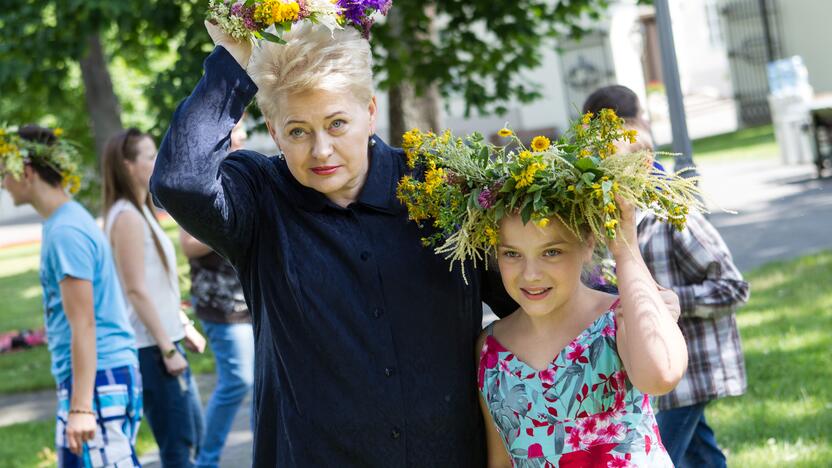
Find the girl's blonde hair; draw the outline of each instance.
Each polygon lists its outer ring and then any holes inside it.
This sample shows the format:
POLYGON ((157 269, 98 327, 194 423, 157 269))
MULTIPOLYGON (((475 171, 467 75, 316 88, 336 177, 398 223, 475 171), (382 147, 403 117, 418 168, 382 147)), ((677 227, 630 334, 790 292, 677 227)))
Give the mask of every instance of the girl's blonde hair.
POLYGON ((356 29, 350 27, 332 32, 324 26, 303 22, 296 25, 282 37, 287 43, 282 45, 264 41, 254 49, 247 71, 258 87, 257 103, 265 117, 271 122, 278 116, 280 98, 311 90, 322 90, 340 92, 348 92, 361 102, 369 104, 373 96, 372 56, 369 43, 356 29))

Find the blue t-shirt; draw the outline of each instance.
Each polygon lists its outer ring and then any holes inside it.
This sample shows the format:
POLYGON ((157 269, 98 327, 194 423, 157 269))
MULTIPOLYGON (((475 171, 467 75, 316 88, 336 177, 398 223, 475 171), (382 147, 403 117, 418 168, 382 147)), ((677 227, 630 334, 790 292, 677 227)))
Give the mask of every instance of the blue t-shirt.
POLYGON ((103 233, 91 215, 78 202, 70 201, 58 208, 43 224, 40 277, 43 290, 43 298, 48 346, 52 356, 52 373, 59 384, 71 376, 71 328, 64 311, 60 290, 60 282, 67 277, 71 277, 92 282, 93 290, 96 334, 97 370, 137 364, 134 333, 126 315, 126 309, 110 248, 103 233))

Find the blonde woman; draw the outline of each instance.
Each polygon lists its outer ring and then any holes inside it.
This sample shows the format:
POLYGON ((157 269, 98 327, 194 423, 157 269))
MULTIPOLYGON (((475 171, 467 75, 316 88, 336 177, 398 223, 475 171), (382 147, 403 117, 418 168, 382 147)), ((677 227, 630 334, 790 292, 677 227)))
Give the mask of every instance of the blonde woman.
POLYGON ((395 193, 398 180, 409 171, 403 151, 389 147, 375 133, 378 110, 374 95, 370 45, 360 32, 349 27, 331 33, 326 27, 303 23, 284 35, 287 45, 263 43, 253 52, 249 42, 237 42, 208 24, 217 47, 206 60, 204 77, 177 110, 161 147, 150 189, 185 230, 231 261, 241 281, 254 323, 255 357, 253 466, 310 467, 483 466, 485 450, 484 434, 475 391, 475 371, 470 354, 481 327, 483 299, 500 315, 516 308, 494 275, 488 276, 467 266, 469 284, 440 257, 423 248, 420 239, 431 234, 409 221, 395 193), (250 151, 228 152, 230 133, 255 94, 271 135, 282 154, 272 158, 250 151))
POLYGON ((144 383, 144 410, 159 448, 163 466, 176 467, 193 466, 193 459, 198 450, 202 431, 202 416, 198 392, 190 371, 181 342, 188 334, 200 345, 204 342, 181 311, 174 246, 157 221, 147 186, 156 160, 156 147, 151 137, 134 128, 112 137, 106 146, 102 169, 104 196, 105 231, 111 243, 131 322, 135 330, 141 375, 144 383))

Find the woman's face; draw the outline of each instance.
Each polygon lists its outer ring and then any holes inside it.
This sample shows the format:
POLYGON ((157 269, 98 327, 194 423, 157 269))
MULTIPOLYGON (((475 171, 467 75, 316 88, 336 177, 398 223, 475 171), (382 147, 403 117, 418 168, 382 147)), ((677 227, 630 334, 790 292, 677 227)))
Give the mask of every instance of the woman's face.
POLYGON ((500 239, 497 251, 499 268, 504 286, 509 294, 530 316, 542 316, 560 308, 567 303, 580 284, 580 279, 583 266, 591 257, 592 245, 581 241, 556 219, 552 219, 546 227, 540 227, 531 221, 524 225, 519 214, 503 218, 500 223, 500 239))
POLYGON ((270 133, 285 157, 289 170, 298 182, 323 194, 335 204, 345 207, 356 200, 365 182, 368 170, 368 139, 375 132, 376 104, 374 97, 368 104, 360 102, 348 92, 310 90, 281 99, 280 112, 275 121, 267 123, 270 133))
POLYGON ((149 183, 155 163, 157 154, 157 148, 152 138, 145 136, 139 139, 136 143, 136 159, 132 161, 125 159, 125 163, 130 173, 136 187, 146 189, 149 187, 149 183))

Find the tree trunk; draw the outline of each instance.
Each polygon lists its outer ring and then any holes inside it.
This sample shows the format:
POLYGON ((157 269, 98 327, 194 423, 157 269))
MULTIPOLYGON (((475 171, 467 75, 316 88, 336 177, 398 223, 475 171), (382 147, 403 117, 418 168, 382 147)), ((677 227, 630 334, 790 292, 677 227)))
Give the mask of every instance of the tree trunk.
POLYGON ((84 84, 86 102, 91 121, 97 157, 101 159, 107 140, 113 135, 123 130, 118 99, 114 92, 99 34, 95 33, 88 37, 87 44, 88 48, 87 53, 80 61, 80 67, 84 84))
MULTIPOLYGON (((441 97, 437 87, 433 85, 427 87, 421 94, 417 95, 411 83, 403 82, 392 85, 388 92, 390 144, 394 146, 400 146, 403 133, 415 127, 425 131, 439 131, 441 127, 441 97)), ((402 43, 405 47, 411 43, 404 38, 402 23, 396 9, 391 9, 387 20, 390 24, 397 37, 402 38, 402 43)), ((432 11, 428 11, 428 17, 433 19, 434 15, 432 11)), ((431 34, 435 33, 432 26, 431 34)))

